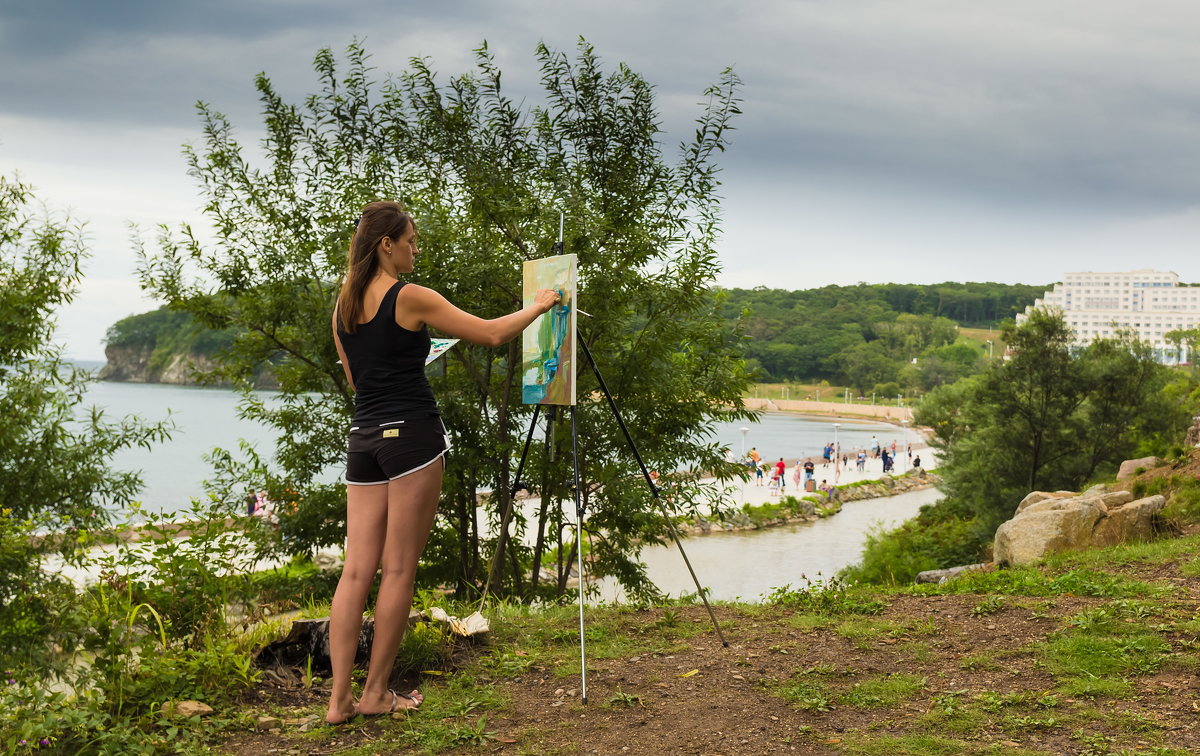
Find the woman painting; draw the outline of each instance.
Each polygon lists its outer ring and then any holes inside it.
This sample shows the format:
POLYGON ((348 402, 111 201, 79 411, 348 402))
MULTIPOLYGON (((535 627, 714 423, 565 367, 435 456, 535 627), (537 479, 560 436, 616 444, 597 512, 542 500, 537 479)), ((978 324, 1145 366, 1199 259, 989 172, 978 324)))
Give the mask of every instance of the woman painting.
POLYGON ((488 321, 461 311, 432 289, 396 280, 399 275, 411 273, 418 253, 414 221, 396 202, 378 201, 364 207, 350 248, 348 268, 333 316, 333 337, 348 383, 355 392, 355 413, 348 440, 345 566, 332 602, 330 625, 332 689, 326 720, 335 725, 358 715, 380 714, 419 706, 423 699, 417 690, 402 694, 387 689, 394 659, 406 628, 418 561, 434 522, 449 439, 423 368, 430 349, 429 326, 450 336, 493 347, 512 340, 560 299, 556 291, 538 290, 533 305, 488 321), (378 569, 383 572, 375 610, 375 626, 367 678, 357 703, 352 696, 351 677, 368 590, 378 569))

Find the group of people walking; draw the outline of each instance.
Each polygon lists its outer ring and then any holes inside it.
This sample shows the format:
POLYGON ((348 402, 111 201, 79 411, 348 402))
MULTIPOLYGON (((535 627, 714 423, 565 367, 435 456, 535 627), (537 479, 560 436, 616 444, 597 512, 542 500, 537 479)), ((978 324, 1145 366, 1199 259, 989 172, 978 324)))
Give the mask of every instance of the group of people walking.
MULTIPOLYGON (((796 490, 831 492, 833 487, 824 478, 819 486, 815 481, 818 460, 812 457, 796 459, 788 475, 788 465, 782 456, 775 461, 767 460, 756 447, 752 447, 741 460, 752 473, 755 486, 770 488, 770 496, 782 495, 786 492, 790 478, 796 490)), ((892 473, 895 469, 895 461, 900 449, 899 441, 893 440, 889 446, 882 443, 873 435, 868 445, 851 452, 842 449, 840 444, 831 441, 823 445, 819 462, 822 468, 834 467, 834 478, 839 478, 842 470, 849 470, 852 460, 857 473, 865 473, 869 460, 880 460, 883 473, 892 473)), ((907 442, 904 451, 910 468, 920 466, 920 456, 914 456, 911 442, 907 442)))

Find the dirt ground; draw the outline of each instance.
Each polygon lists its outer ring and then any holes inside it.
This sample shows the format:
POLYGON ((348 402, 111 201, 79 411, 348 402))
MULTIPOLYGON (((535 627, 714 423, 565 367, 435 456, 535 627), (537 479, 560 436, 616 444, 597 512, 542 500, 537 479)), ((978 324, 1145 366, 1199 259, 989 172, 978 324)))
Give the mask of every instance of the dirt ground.
MULTIPOLYGON (((1006 596, 981 610, 985 595, 892 596, 882 614, 868 618, 844 616, 822 619, 778 607, 715 607, 730 647, 722 647, 703 607, 647 609, 624 614, 621 628, 632 635, 677 623, 696 630, 661 651, 588 659, 587 704, 582 703, 580 675, 533 664, 518 677, 490 682, 507 704, 488 712, 487 735, 479 743, 439 752, 506 754, 691 754, 703 755, 816 754, 1136 754, 1200 754, 1200 574, 1194 553, 1165 563, 1141 564, 1135 560, 1111 570, 1127 578, 1176 587, 1169 599, 1147 599, 1161 604, 1161 616, 1119 620, 1153 625, 1170 647, 1159 670, 1130 678, 1132 693, 1116 697, 1073 698, 1066 694, 1033 647, 1068 627, 1067 618, 1111 603, 1109 599, 1064 595, 1050 597, 1006 596), (1025 709, 1008 716, 990 715, 964 727, 955 707, 987 697, 1030 697, 1052 701, 1053 710, 1025 709), (886 706, 852 705, 844 698, 869 683, 893 676, 919 680, 916 692, 886 706), (782 687, 812 679, 831 695, 827 706, 802 706, 781 693, 782 687)), ((348 725, 303 733, 294 722, 275 732, 231 734, 217 749, 228 754, 426 753, 425 747, 395 745, 394 727, 436 727, 429 711, 417 711, 403 721, 361 718, 348 725)), ((250 710, 322 714, 327 691, 266 679, 244 702, 250 710)), ((427 676, 420 686, 434 697, 445 679, 427 676)), ((1200 474, 1199 454, 1184 474, 1200 474)), ((520 656, 525 652, 516 646, 505 650, 520 656)))
MULTIPOLYGON (((936 635, 922 636, 891 633, 863 645, 824 628, 791 627, 786 612, 757 618, 725 607, 716 610, 731 645, 724 649, 712 631, 691 638, 684 649, 671 653, 588 661, 588 704, 581 703, 579 674, 559 679, 535 667, 522 678, 495 682, 510 704, 489 719, 490 742, 454 752, 529 754, 838 754, 868 733, 870 738, 928 732, 930 728, 917 722, 936 708, 939 695, 949 693, 968 698, 979 692, 1015 693, 1053 690, 1056 681, 1021 646, 1041 639, 1061 625, 1061 619, 1103 601, 1059 596, 1052 612, 1031 611, 1035 599, 1013 600, 994 614, 978 616, 979 596, 898 597, 880 617, 908 624, 915 618, 934 621, 936 635), (801 710, 771 690, 811 668, 832 676, 831 686, 846 691, 858 680, 894 674, 916 675, 926 680, 920 694, 896 706, 879 709, 835 705, 828 711, 801 710), (967 668, 963 660, 993 653, 1004 662, 993 668, 967 668), (617 700, 620 693, 637 700, 617 700)), ((1191 671, 1173 670, 1136 678, 1133 700, 1095 702, 1156 724, 1160 734, 1141 743, 1200 753, 1200 682, 1191 671)), ((421 748, 369 750, 388 722, 361 719, 319 743, 302 739, 295 730, 230 737, 220 752, 233 754, 374 752, 383 753, 423 752, 421 748)), ((977 734, 977 745, 1055 754, 1088 753, 1068 728, 1048 728, 1021 735, 999 730, 977 734)), ((312 710, 325 702, 324 692, 264 684, 247 704, 312 710)), ((693 622, 708 622, 702 608, 675 610, 693 622)), ((652 624, 662 619, 662 610, 649 610, 641 620, 652 624)), ((1102 721, 1092 728, 1099 736, 1107 733, 1102 721)), ((425 712, 410 715, 417 724, 425 712)), ((1193 599, 1198 586, 1188 584, 1193 599)))

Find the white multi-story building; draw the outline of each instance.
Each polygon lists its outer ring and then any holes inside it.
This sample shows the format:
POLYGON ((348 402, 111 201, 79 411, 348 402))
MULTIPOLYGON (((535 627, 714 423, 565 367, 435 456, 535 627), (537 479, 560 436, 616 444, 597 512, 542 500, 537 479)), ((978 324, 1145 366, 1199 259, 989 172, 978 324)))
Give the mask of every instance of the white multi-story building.
POLYGON ((1066 272, 1063 283, 1057 283, 1016 319, 1018 323, 1023 322, 1031 310, 1037 308, 1062 310, 1067 324, 1074 332, 1074 346, 1083 346, 1098 338, 1114 336, 1118 330, 1129 330, 1152 346, 1161 361, 1174 362, 1177 358, 1175 347, 1164 339, 1164 335, 1173 330, 1200 328, 1200 285, 1180 284, 1177 273, 1144 269, 1128 272, 1066 272))

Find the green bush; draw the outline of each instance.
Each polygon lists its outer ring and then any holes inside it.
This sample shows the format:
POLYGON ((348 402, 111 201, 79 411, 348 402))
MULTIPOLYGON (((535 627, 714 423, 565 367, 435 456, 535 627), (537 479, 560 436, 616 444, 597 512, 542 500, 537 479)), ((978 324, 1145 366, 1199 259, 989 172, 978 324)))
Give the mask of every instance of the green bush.
POLYGON ((886 603, 867 591, 836 576, 825 580, 819 573, 815 580, 802 575, 805 585, 794 589, 789 584, 776 589, 764 598, 766 603, 787 607, 798 611, 832 615, 853 614, 878 614, 886 607, 886 603))
POLYGON ((848 580, 866 583, 892 585, 911 583, 919 572, 978 562, 987 541, 980 531, 976 518, 962 518, 940 503, 932 506, 923 507, 919 516, 892 530, 877 529, 868 534, 861 562, 844 569, 839 575, 848 580))

